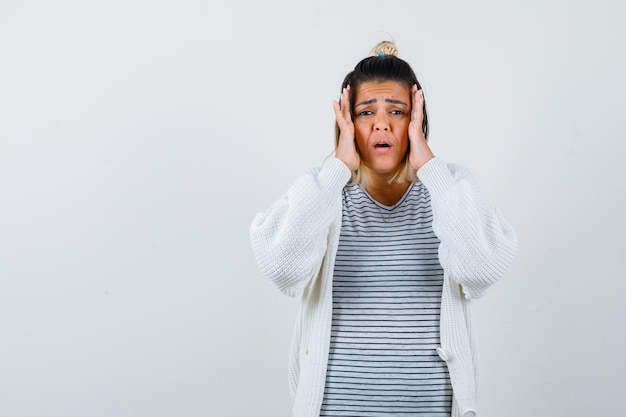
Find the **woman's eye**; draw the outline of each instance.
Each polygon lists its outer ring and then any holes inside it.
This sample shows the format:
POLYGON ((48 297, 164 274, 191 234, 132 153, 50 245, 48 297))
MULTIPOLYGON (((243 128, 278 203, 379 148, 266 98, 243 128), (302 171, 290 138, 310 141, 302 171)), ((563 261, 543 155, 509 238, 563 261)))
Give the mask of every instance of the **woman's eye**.
POLYGON ((359 116, 367 116, 372 114, 372 111, 361 111, 360 113, 359 111, 359 116))
POLYGON ((393 110, 392 109, 391 114, 396 115, 401 115, 405 113, 401 110, 393 110))

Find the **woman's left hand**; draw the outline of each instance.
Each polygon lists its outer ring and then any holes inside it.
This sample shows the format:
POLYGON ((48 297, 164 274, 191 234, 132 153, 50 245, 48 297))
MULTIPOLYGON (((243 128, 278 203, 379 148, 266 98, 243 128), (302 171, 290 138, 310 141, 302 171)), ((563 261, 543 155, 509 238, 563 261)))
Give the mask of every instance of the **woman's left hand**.
POLYGON ((424 116, 423 110, 424 102, 422 90, 418 90, 417 86, 413 85, 411 93, 412 102, 411 121, 408 128, 408 133, 410 146, 409 161, 413 169, 418 170, 427 162, 434 157, 434 155, 427 143, 422 127, 424 116))

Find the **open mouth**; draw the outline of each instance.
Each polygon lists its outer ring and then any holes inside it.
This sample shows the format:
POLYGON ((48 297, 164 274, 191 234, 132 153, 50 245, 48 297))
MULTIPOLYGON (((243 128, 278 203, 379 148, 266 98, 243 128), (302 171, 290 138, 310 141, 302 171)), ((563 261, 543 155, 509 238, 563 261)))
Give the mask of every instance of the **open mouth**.
POLYGON ((387 148, 391 147, 391 145, 385 142, 381 141, 382 142, 378 142, 373 146, 376 148, 387 148))

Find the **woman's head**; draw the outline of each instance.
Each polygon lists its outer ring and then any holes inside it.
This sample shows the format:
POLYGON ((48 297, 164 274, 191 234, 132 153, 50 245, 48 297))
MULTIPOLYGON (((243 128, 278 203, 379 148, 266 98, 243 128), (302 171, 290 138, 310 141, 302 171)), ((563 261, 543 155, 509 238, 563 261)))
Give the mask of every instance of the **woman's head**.
MULTIPOLYGON (((396 83, 402 88, 406 88, 407 97, 411 97, 411 90, 414 84, 421 90, 421 86, 409 64, 396 56, 397 50, 392 42, 384 41, 375 46, 372 51, 372 55, 360 61, 351 72, 347 74, 342 84, 342 89, 350 85, 350 98, 352 119, 355 120, 355 105, 358 99, 357 95, 362 85, 382 84, 391 82, 396 83)), ((404 161, 396 172, 390 177, 390 181, 394 180, 400 182, 415 180, 415 173, 408 162, 408 142, 404 157, 404 161)), ((362 164, 352 176, 352 182, 366 184, 367 179, 362 164)), ((424 116, 422 126, 424 136, 428 138, 428 122, 425 101, 424 104, 424 116)), ((336 125, 336 145, 339 137, 339 127, 336 125)))

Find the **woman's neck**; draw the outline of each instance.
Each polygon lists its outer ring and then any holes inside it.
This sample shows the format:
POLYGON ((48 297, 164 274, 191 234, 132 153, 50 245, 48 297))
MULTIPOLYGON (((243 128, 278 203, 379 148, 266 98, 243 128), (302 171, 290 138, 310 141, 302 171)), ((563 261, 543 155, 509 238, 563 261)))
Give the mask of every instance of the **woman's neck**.
POLYGON ((397 203, 405 194, 411 183, 407 181, 401 183, 395 182, 397 181, 388 182, 388 179, 369 176, 367 186, 365 187, 368 194, 378 202, 387 206, 391 206, 397 203))

